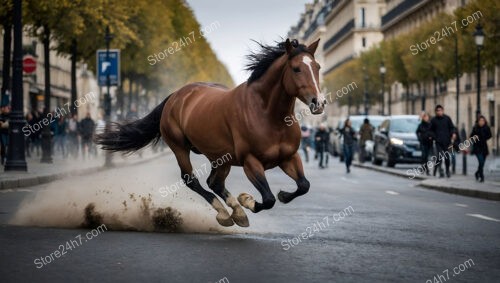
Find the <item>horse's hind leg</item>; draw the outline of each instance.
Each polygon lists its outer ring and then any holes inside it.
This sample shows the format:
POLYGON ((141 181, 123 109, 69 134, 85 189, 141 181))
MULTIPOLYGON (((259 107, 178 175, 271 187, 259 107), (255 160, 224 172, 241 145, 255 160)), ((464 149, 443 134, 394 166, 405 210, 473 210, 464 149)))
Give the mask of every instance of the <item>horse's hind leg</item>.
POLYGON ((224 165, 212 169, 210 175, 207 180, 208 186, 220 197, 225 201, 228 206, 232 208, 233 212, 232 211, 231 217, 238 226, 245 227, 249 227, 249 222, 247 216, 238 202, 225 187, 225 180, 229 173, 231 167, 228 165, 224 165))
POLYGON ((194 174, 191 162, 189 158, 189 149, 180 147, 171 147, 175 155, 181 170, 181 175, 183 180, 188 187, 203 197, 206 201, 210 203, 214 209, 218 212, 216 218, 220 225, 225 226, 230 226, 235 225, 231 217, 226 209, 217 197, 212 193, 207 191, 203 188, 194 174))

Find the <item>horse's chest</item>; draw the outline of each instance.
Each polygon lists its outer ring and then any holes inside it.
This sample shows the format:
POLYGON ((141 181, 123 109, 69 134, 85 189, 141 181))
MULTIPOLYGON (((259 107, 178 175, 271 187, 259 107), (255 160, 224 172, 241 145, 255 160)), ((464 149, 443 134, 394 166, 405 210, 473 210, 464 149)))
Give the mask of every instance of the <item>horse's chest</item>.
POLYGON ((263 160, 275 166, 282 162, 282 161, 287 159, 297 152, 300 142, 300 141, 297 142, 288 140, 286 141, 275 141, 274 143, 264 144, 260 147, 260 154, 263 160))

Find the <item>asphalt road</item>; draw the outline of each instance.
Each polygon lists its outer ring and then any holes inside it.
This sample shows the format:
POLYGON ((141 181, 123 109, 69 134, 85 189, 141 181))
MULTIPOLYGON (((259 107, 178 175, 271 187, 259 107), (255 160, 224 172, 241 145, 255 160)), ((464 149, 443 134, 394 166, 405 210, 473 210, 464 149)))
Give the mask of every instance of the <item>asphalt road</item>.
MULTIPOLYGON (((311 163, 306 165, 306 173, 312 185, 310 193, 287 204, 276 203, 272 210, 254 214, 248 211, 250 228, 221 228, 215 220, 215 212, 197 195, 182 187, 162 197, 160 188, 174 188, 180 174, 173 157, 169 155, 146 164, 111 170, 15 191, 0 191, 0 281, 5 282, 310 282, 498 282, 500 275, 500 203, 448 194, 416 187, 417 182, 377 172, 356 168, 348 176, 338 160, 333 160, 329 168, 321 170, 311 163), (163 233, 152 231, 149 210, 170 206, 180 212, 183 223, 179 233, 163 233), (84 219, 84 207, 93 202, 108 231, 79 228, 84 219), (62 256, 54 252, 77 238, 85 239, 62 256), (97 235, 85 238, 91 230, 97 235), (51 262, 39 263, 48 256, 51 262)), ((236 196, 241 192, 248 192, 260 199, 240 169, 234 168, 226 186, 236 196)), ((274 192, 295 189, 294 183, 279 170, 268 171, 268 179, 274 192)), ((204 158, 196 157, 195 168, 199 168, 202 181, 206 179, 204 158)))

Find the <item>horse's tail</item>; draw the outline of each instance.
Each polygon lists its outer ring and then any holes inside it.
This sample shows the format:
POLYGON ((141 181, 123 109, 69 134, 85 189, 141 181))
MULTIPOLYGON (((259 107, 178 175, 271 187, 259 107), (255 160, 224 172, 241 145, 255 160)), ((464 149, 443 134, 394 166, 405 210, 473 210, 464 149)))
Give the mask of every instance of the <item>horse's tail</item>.
POLYGON ((103 133, 95 136, 94 143, 101 145, 102 149, 115 152, 120 151, 126 153, 132 153, 152 143, 155 144, 161 139, 160 126, 160 122, 164 106, 170 96, 169 96, 152 111, 146 116, 140 119, 124 124, 112 123, 109 129, 103 133))

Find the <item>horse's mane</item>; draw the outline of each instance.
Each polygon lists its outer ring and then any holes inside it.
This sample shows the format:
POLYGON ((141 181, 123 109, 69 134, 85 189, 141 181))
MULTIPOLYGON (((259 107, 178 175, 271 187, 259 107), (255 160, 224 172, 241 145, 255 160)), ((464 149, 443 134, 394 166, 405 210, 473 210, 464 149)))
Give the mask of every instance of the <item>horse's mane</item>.
MULTIPOLYGON (((247 82, 249 84, 261 77, 272 64, 274 61, 286 53, 285 45, 285 41, 281 42, 277 42, 277 45, 265 45, 254 40, 253 41, 258 44, 260 48, 259 52, 251 52, 246 58, 250 61, 246 66, 245 70, 252 72, 247 82)), ((297 42, 299 41, 295 40, 291 40, 292 45, 294 48, 292 52, 288 57, 291 58, 302 52, 309 52, 306 46, 297 42)))

